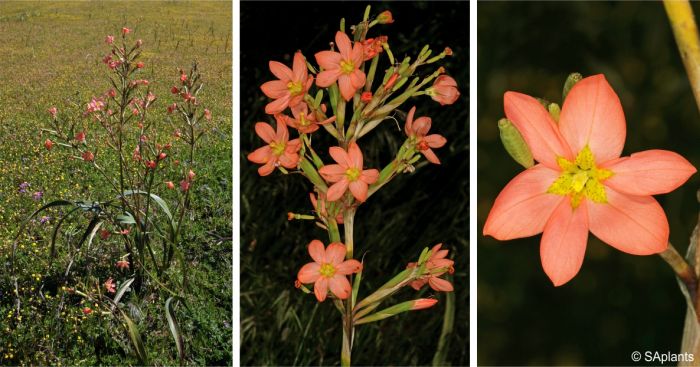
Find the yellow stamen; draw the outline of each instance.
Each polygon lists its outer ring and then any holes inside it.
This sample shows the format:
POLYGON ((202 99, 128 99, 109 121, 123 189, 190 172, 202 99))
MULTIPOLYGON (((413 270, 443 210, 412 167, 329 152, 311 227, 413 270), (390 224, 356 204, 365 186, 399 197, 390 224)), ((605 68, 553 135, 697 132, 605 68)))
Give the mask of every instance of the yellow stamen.
POLYGON ((312 123, 306 118, 306 114, 302 112, 303 113, 300 113, 299 121, 299 125, 302 126, 308 126, 312 123))
POLYGON ((283 143, 279 143, 274 141, 270 143, 269 143, 274 155, 278 156, 282 155, 285 150, 286 146, 286 144, 282 142, 283 143))
POLYGON ((342 60, 340 64, 341 70, 344 74, 348 74, 352 73, 355 69, 355 66, 352 60, 342 60))
POLYGON ((345 173, 348 180, 348 181, 352 182, 358 180, 361 174, 361 173, 359 169, 357 168, 349 168, 345 173))
POLYGON ((335 274, 336 270, 333 264, 327 263, 321 265, 319 272, 320 273, 322 277, 328 278, 332 278, 335 274))
POLYGON ((596 167, 593 154, 589 147, 585 146, 578 154, 574 162, 572 162, 562 157, 557 157, 557 163, 561 169, 561 174, 550 186, 546 192, 564 196, 570 195, 570 201, 572 208, 577 208, 580 204, 584 197, 596 203, 607 203, 607 197, 602 181, 612 176, 613 172, 609 170, 596 167))
POLYGON ((301 93, 303 88, 302 84, 298 81, 296 82, 290 81, 287 85, 287 87, 291 95, 295 95, 301 93))

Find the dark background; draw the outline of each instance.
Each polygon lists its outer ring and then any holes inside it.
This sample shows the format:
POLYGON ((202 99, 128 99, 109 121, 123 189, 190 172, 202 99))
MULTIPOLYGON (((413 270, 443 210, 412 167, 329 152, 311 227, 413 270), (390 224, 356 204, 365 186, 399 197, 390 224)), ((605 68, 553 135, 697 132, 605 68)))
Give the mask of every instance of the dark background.
MULTIPOLYGON (((360 22, 367 2, 288 3, 242 2, 241 7, 241 151, 241 365, 338 365, 341 340, 340 317, 330 302, 318 303, 313 296, 298 291, 293 285, 299 268, 310 260, 306 247, 310 240, 318 238, 327 243, 327 234, 310 221, 286 221, 287 211, 312 214, 308 194, 312 186, 299 176, 276 173, 263 179, 255 172, 258 166, 246 160, 247 154, 264 143, 254 134, 253 126, 256 121, 273 122, 263 111, 268 100, 258 88, 263 82, 274 79, 267 66, 269 59, 291 65, 292 53, 299 49, 315 65, 314 53, 327 48, 337 29, 341 17, 346 17, 346 25, 360 22)), ((394 56, 416 55, 427 42, 438 53, 446 46, 453 48, 454 56, 445 60, 446 72, 457 80, 462 95, 455 105, 443 107, 426 97, 412 99, 401 107, 406 113, 413 104, 418 107, 417 116, 429 115, 433 121, 432 132, 445 135, 448 145, 436 151, 443 165, 419 165, 415 173, 402 175, 381 190, 360 208, 355 220, 355 254, 367 254, 360 296, 367 295, 416 258, 423 247, 443 241, 455 260, 456 315, 448 359, 454 365, 468 364, 468 112, 468 2, 414 3, 410 2, 388 3, 373 2, 372 16, 389 9, 396 19, 395 24, 373 27, 369 36, 388 35, 394 56)), ((353 353, 353 365, 423 365, 431 363, 441 331, 445 296, 438 293, 439 302, 435 309, 407 314, 358 328, 353 353)), ((390 121, 386 121, 372 134, 361 141, 366 167, 380 167, 389 162, 406 136, 390 121)), ((316 137, 314 143, 325 162, 331 161, 326 151, 331 140, 316 137)), ((397 300, 408 300, 417 292, 407 289, 399 293, 397 300)), ((382 54, 378 72, 389 66, 382 54)), ((434 70, 436 66, 419 71, 424 75, 434 70)), ((423 296, 432 295, 433 291, 422 291, 423 296)), ((327 135, 321 129, 317 135, 327 135)))
MULTIPOLYGON (((700 151, 697 147, 700 130, 699 115, 661 2, 482 3, 478 5, 478 220, 480 233, 496 194, 522 169, 507 154, 498 139, 497 120, 503 116, 503 92, 512 90, 560 102, 563 83, 568 73, 577 71, 585 75, 603 73, 620 97, 627 119, 627 138, 623 155, 652 148, 674 150, 700 167, 700 151)), ((632 351, 679 352, 685 304, 671 270, 658 256, 639 257, 622 253, 590 236, 583 268, 573 280, 559 288, 553 287, 540 266, 539 237, 504 242, 482 237, 479 232, 478 255, 478 363, 487 365, 504 364, 630 365, 632 351)), ((671 229, 671 241, 684 254, 697 214, 698 205, 695 196, 699 181, 696 174, 681 188, 670 194, 657 197, 667 213, 671 229)), ((693 4, 697 14, 699 4, 693 4)))

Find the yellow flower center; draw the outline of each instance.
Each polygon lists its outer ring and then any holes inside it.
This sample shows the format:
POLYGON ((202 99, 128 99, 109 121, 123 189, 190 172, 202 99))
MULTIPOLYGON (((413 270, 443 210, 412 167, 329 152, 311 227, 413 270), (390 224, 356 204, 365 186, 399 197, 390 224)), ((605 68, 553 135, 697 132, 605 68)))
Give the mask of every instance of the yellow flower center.
POLYGON ((584 197, 596 203, 607 203, 607 197, 602 181, 611 177, 614 173, 609 170, 596 167, 593 154, 587 145, 578 154, 574 163, 562 157, 557 157, 557 163, 562 171, 561 175, 554 181, 547 191, 549 193, 565 196, 570 195, 570 201, 572 208, 577 208, 584 197))
POLYGON ((297 81, 295 82, 292 81, 288 82, 287 87, 291 95, 301 94, 303 87, 301 82, 297 81))
POLYGON ((279 156, 284 152, 286 145, 285 143, 279 143, 274 141, 268 144, 270 146, 272 150, 274 155, 279 156))
POLYGON ((332 278, 335 274, 336 270, 334 266, 333 265, 329 263, 324 263, 326 264, 321 265, 319 272, 320 273, 322 277, 328 278, 332 278))
POLYGON ((352 182, 358 180, 361 174, 361 171, 357 168, 348 168, 350 169, 346 170, 345 174, 348 180, 348 181, 352 182))
POLYGON ((349 74, 353 72, 355 70, 355 66, 352 60, 342 60, 340 64, 341 71, 345 74, 349 74))
POLYGON ((302 112, 299 117, 299 125, 305 127, 310 125, 312 123, 306 118, 306 114, 302 112))

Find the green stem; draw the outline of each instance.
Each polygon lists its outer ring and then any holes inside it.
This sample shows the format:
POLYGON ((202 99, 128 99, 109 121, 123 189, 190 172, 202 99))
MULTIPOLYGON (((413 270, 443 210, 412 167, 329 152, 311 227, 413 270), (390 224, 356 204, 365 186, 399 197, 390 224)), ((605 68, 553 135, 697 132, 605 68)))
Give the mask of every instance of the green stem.
POLYGON ((442 330, 439 341, 438 346, 432 361, 432 366, 443 366, 447 364, 447 355, 449 348, 449 343, 454 324, 455 308, 455 297, 454 292, 445 292, 445 309, 442 330))

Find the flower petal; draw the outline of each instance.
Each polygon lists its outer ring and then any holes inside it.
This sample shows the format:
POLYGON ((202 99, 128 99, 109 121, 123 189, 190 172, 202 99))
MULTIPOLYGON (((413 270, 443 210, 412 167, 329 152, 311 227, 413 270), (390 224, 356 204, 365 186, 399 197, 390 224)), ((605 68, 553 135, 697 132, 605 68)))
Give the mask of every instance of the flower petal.
POLYGON ((258 136, 264 141, 269 144, 271 142, 275 139, 275 132, 271 125, 268 124, 263 122, 259 122, 255 124, 255 130, 258 136))
POLYGON ((453 286, 449 281, 439 278, 435 276, 431 276, 428 280, 428 285, 429 283, 430 287, 436 291, 445 292, 450 292, 454 290, 453 286))
POLYGON ((366 79, 365 73, 358 69, 355 69, 350 75, 350 79, 352 86, 356 89, 362 88, 365 85, 366 79))
POLYGON ((284 109, 288 107, 290 99, 290 95, 286 94, 280 98, 273 101, 269 103, 265 106, 265 113, 274 115, 284 111, 284 109))
POLYGON ((323 243, 319 240, 313 240, 309 243, 308 248, 309 254, 316 263, 323 263, 325 258, 325 251, 323 243))
POLYGON ((354 141, 349 144, 348 151, 347 156, 348 156, 352 167, 357 168, 361 170, 363 167, 363 156, 361 151, 358 145, 354 141))
POLYGON ((250 161, 255 163, 262 164, 267 163, 272 156, 272 151, 269 145, 267 145, 257 149, 248 155, 247 158, 250 161))
POLYGON ((413 129, 415 132, 417 136, 422 137, 426 135, 430 129, 431 127, 431 118, 430 118, 426 116, 424 116, 417 118, 413 123, 413 129))
POLYGON ((340 299, 346 299, 350 296, 351 287, 350 283, 346 276, 338 274, 335 274, 329 281, 330 290, 334 295, 340 299))
POLYGON ((563 105, 560 116, 559 125, 561 133, 573 152, 580 152, 587 144, 595 156, 597 163, 603 163, 619 157, 623 148, 626 132, 625 118, 619 98, 602 74, 581 79, 570 91, 563 105))
POLYGON ((374 183, 378 180, 379 176, 379 171, 376 169, 368 169, 362 171, 360 178, 362 181, 369 185, 374 183))
POLYGON ((336 45, 341 56, 345 60, 351 60, 352 44, 347 34, 341 31, 337 31, 335 37, 336 45))
POLYGON ((447 140, 442 135, 436 134, 432 134, 424 137, 423 140, 427 143, 429 147, 434 148, 440 148, 444 146, 446 144, 447 140))
POLYGON ((287 83, 279 80, 272 80, 274 81, 269 81, 262 84, 260 88, 267 97, 271 98, 276 99, 280 98, 289 93, 289 89, 287 87, 287 83))
POLYGON ((324 179, 329 182, 337 182, 343 179, 345 176, 346 169, 341 166, 337 164, 329 164, 331 165, 326 165, 319 169, 319 172, 324 179))
POLYGON ((325 263, 329 263, 335 265, 342 263, 344 261, 346 254, 346 246, 339 242, 335 242, 328 245, 326 249, 324 260, 325 263))
POLYGON ((316 297, 319 302, 323 302, 326 299, 328 291, 328 279, 323 277, 319 277, 317 281, 315 282, 314 287, 314 292, 316 297))
POLYGON ((276 159, 270 159, 266 164, 258 168, 258 172, 260 176, 266 176, 270 174, 274 171, 276 167, 275 165, 276 159))
POLYGON ((522 172, 507 184, 496 199, 484 225, 483 234, 488 235, 500 240, 507 240, 532 236, 542 232, 551 214, 560 202, 566 198, 562 196, 546 193, 547 188, 558 178, 558 172, 550 169, 542 164, 538 164, 522 172))
POLYGON ((320 264, 315 262, 311 262, 313 263, 308 263, 303 266, 299 271, 297 277, 300 282, 305 284, 312 283, 316 282, 320 276, 320 264))
POLYGON ((537 100, 524 94, 509 91, 504 94, 504 107, 507 118, 516 126, 531 150, 534 158, 539 162, 553 169, 559 169, 556 161, 557 155, 572 160, 573 157, 570 148, 564 140, 551 116, 537 100))
POLYGON ((348 188, 349 182, 344 178, 329 187, 327 194, 327 201, 336 201, 341 198, 348 188))
POLYGON ((357 180, 349 183, 349 188, 351 192, 356 199, 361 202, 365 202, 367 198, 368 192, 368 187, 367 183, 366 183, 361 180, 357 180))
POLYGON ((579 271, 582 265, 585 253, 589 231, 587 206, 585 201, 574 210, 568 200, 563 200, 552 214, 544 229, 540 249, 541 262, 545 272, 555 286, 563 285, 573 278, 579 271))
POLYGON ((344 261, 336 266, 336 273, 339 274, 346 275, 358 272, 362 268, 362 264, 357 260, 352 259, 344 261))
POLYGON ((332 51, 321 51, 317 53, 316 52, 315 57, 317 62, 325 71, 334 70, 338 70, 340 67, 340 63, 342 60, 340 53, 332 51))
POLYGON ((649 150, 633 154, 629 157, 614 160, 603 166, 613 172, 613 176, 603 182, 604 184, 622 193, 641 196, 663 194, 673 191, 687 181, 689 177, 697 171, 695 167, 677 153, 663 150, 649 150))
POLYGON ((335 146, 329 148, 329 152, 332 158, 342 167, 346 169, 353 167, 351 158, 348 153, 344 149, 340 147, 335 146))
POLYGON ((343 98, 347 101, 353 98, 356 88, 353 87, 350 77, 346 74, 341 74, 338 79, 338 83, 341 94, 343 98))
MULTIPOLYGON (((362 63, 363 63, 364 59, 364 46, 359 42, 355 42, 351 53, 351 58, 355 66, 359 68, 362 63)), ((364 72, 363 74, 363 79, 364 77, 364 72)), ((364 85, 364 80, 362 84, 364 85)))
POLYGON ((590 229, 593 234, 604 242, 624 252, 636 255, 648 255, 662 252, 667 248, 669 233, 669 226, 665 213, 657 201, 652 196, 633 196, 621 193, 606 187, 605 189, 608 202, 606 204, 588 203, 590 229))
POLYGON ((436 164, 441 164, 440 160, 439 159, 436 154, 431 150, 433 149, 427 148, 429 149, 422 150, 420 151, 429 162, 436 164))
POLYGON ((275 61, 269 61, 269 67, 271 71, 277 78, 286 83, 292 80, 293 74, 291 69, 285 65, 279 62, 275 61))
POLYGON ((413 119, 416 109, 415 105, 409 111, 406 120, 405 127, 405 131, 408 136, 410 136, 414 134, 413 125, 412 127, 413 121, 413 119))
POLYGON ((325 70, 319 73, 317 76, 316 82, 317 86, 325 88, 331 86, 338 79, 341 74, 340 69, 334 70, 325 70))
POLYGON ((304 56, 300 51, 297 51, 294 56, 293 63, 293 81, 305 81, 307 74, 307 68, 304 56))

